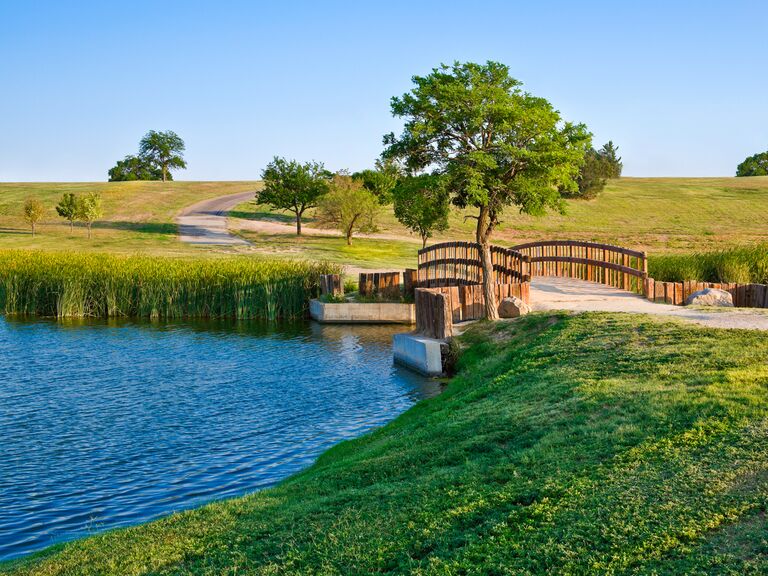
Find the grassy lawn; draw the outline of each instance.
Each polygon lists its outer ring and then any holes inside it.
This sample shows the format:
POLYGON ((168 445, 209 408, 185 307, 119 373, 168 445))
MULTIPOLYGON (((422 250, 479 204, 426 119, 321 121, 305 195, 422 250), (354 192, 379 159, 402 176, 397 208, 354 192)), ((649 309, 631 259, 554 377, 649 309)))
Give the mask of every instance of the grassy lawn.
MULTIPOLYGON (((531 240, 560 238, 599 241, 645 250, 652 254, 691 252, 768 241, 768 227, 765 222, 768 211, 768 177, 748 178, 624 178, 611 182, 597 199, 590 201, 569 200, 566 215, 550 214, 542 218, 520 215, 511 209, 503 218, 504 222, 495 235, 495 242, 506 246, 531 240)), ((239 206, 233 216, 243 219, 266 219, 292 224, 290 216, 273 212, 267 207, 247 203, 239 206)), ((465 213, 453 212, 450 229, 435 239, 473 239, 473 220, 464 218, 465 213)), ((384 208, 381 219, 382 232, 399 235, 408 240, 413 239, 396 221, 390 208, 384 208)), ((311 253, 321 241, 290 246, 289 237, 274 248, 279 251, 301 251, 305 245, 311 253)), ((409 243, 386 239, 393 253, 402 253, 409 243)), ((305 225, 312 226, 314 221, 310 212, 305 225)), ((241 232, 245 236, 258 241, 252 232, 241 232)), ((352 262, 357 265, 365 265, 365 260, 352 262)), ((233 220, 233 227, 237 228, 237 220, 233 220)))
POLYGON ((61 250, 197 254, 201 250, 178 243, 174 216, 182 208, 208 198, 255 189, 258 184, 253 182, 145 182, 83 183, 0 183, 0 248, 29 248, 61 250), (96 191, 103 195, 104 220, 94 225, 93 239, 88 241, 85 228, 77 227, 71 232, 67 223, 56 214, 55 207, 64 192, 83 194, 96 191), (37 197, 45 203, 49 213, 39 226, 38 235, 33 239, 22 217, 24 200, 28 197, 37 197))
POLYGON ((269 490, 207 506, 130 529, 115 531, 58 547, 3 569, 13 574, 423 574, 765 574, 768 569, 768 366, 768 335, 756 332, 711 330, 639 316, 600 314, 572 316, 535 314, 514 322, 475 325, 463 337, 459 371, 441 396, 420 403, 392 423, 357 440, 337 445, 306 471, 269 490))

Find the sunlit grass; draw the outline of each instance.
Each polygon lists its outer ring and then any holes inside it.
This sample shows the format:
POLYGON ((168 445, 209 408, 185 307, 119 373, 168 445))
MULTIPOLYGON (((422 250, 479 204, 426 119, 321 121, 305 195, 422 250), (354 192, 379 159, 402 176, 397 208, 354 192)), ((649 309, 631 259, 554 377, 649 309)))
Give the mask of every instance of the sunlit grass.
POLYGON ((768 244, 688 254, 653 256, 649 259, 649 275, 657 280, 674 281, 694 280, 707 282, 750 283, 768 284, 768 244))
POLYGON ((272 320, 303 317, 309 298, 317 294, 319 274, 337 272, 341 268, 332 264, 243 257, 200 259, 31 251, 0 251, 0 309, 7 314, 59 317, 122 317, 179 318, 199 317, 212 318, 259 318, 272 320))

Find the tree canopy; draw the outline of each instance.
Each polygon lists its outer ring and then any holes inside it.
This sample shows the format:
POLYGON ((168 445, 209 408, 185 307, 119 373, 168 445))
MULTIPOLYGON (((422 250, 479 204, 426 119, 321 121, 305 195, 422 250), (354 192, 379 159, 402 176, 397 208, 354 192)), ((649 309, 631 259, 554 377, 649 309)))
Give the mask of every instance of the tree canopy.
POLYGON ((743 162, 738 165, 736 173, 736 177, 759 176, 764 176, 768 175, 768 151, 765 151, 746 158, 743 162))
POLYGON ((401 175, 400 170, 396 163, 391 161, 376 160, 375 169, 368 169, 353 174, 353 178, 362 182, 363 186, 377 197, 381 205, 387 205, 393 203, 392 192, 401 175))
POLYGON ((72 230, 74 221, 78 218, 79 201, 75 193, 64 193, 61 199, 55 208, 59 216, 69 221, 70 226, 70 230, 72 230))
POLYGON ((427 240, 437 231, 442 231, 448 229, 449 201, 448 194, 439 176, 431 174, 420 174, 422 175, 405 177, 399 180, 392 193, 394 204, 394 213, 399 222, 413 232, 419 235, 422 240, 422 247, 426 246, 427 240))
POLYGON ((328 192, 330 180, 332 174, 324 168, 323 163, 309 162, 302 164, 296 161, 278 157, 274 157, 263 171, 261 176, 264 183, 264 188, 256 193, 256 201, 263 204, 267 204, 275 209, 293 212, 295 216, 297 235, 301 235, 302 219, 303 214, 307 209, 316 207, 319 199, 328 192))
POLYGON ((584 162, 580 168, 578 180, 578 189, 574 191, 562 191, 563 195, 570 198, 591 199, 596 197, 604 188, 608 179, 620 177, 623 167, 620 156, 618 156, 618 147, 610 141, 598 150, 590 147, 585 154, 584 162))
POLYGON ((401 160, 410 172, 419 173, 429 169, 444 178, 446 188, 456 206, 477 208, 476 240, 481 245, 486 313, 487 318, 498 318, 489 240, 505 208, 515 205, 521 212, 538 215, 549 209, 562 210, 563 204, 559 190, 576 191, 580 166, 591 143, 591 136, 584 125, 565 122, 548 101, 523 91, 519 81, 510 76, 508 67, 495 61, 482 64, 457 62, 450 66, 442 65, 426 76, 413 78, 414 89, 390 102, 393 116, 406 119, 401 136, 390 134, 384 137, 384 158, 401 160))
POLYGON ((351 246, 353 234, 358 232, 367 233, 374 232, 378 229, 376 219, 380 211, 380 205, 377 197, 372 192, 365 188, 361 182, 344 173, 337 173, 333 177, 330 191, 321 198, 318 207, 318 219, 322 225, 339 229, 344 234, 347 244, 351 246))
MULTIPOLYGON (((116 165, 108 171, 109 181, 125 181, 148 180, 162 180, 163 175, 161 169, 153 165, 148 159, 134 155, 128 155, 122 160, 117 161, 116 165)), ((167 179, 172 180, 172 174, 168 173, 167 179)))
POLYGON ((183 153, 185 149, 184 141, 173 131, 158 132, 151 129, 140 141, 139 150, 139 154, 142 159, 148 162, 150 166, 161 171, 161 180, 167 180, 171 170, 181 169, 185 169, 187 165, 183 157, 183 153))

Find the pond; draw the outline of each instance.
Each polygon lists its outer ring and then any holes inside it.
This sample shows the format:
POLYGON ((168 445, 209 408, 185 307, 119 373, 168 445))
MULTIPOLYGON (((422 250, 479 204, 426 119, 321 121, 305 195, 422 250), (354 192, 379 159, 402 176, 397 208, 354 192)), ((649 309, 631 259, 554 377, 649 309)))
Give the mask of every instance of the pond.
POLYGON ((342 440, 352 438, 389 421, 422 398, 438 394, 440 384, 392 365, 391 335, 403 327, 339 326, 304 323, 274 326, 248 323, 165 323, 24 321, 0 318, 0 559, 13 558, 59 542, 117 527, 131 525, 217 499, 236 496, 271 485, 311 464, 322 451, 342 440))

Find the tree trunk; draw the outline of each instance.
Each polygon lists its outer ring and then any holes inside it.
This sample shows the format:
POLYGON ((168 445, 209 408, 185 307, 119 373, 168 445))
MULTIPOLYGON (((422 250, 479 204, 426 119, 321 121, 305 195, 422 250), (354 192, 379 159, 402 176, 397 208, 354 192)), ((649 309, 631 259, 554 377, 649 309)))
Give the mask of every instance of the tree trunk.
POLYGON ((302 216, 301 212, 296 211, 296 232, 297 236, 301 236, 302 234, 302 216))
POLYGON ((166 182, 167 174, 167 167, 168 166, 164 165, 162 167, 162 181, 165 182, 166 182))
POLYGON ((478 218, 476 234, 476 240, 480 247, 480 255, 483 272, 483 287, 485 310, 485 318, 489 320, 498 320, 499 318, 495 287, 495 277, 490 249, 490 243, 489 239, 491 230, 490 215, 487 207, 482 207, 478 218))
POLYGON ((70 233, 73 233, 73 222, 72 220, 68 221, 70 222, 70 233))
POLYGON ((36 225, 34 222, 31 224, 32 232, 32 236, 35 237, 36 231, 36 225))
POLYGON ((348 246, 351 246, 352 232, 352 230, 351 229, 346 232, 346 241, 348 246))
POLYGON ((422 235, 422 249, 426 248, 426 244, 427 244, 428 237, 424 235, 422 235))
POLYGON ((87 226, 88 239, 91 239, 91 223, 88 223, 87 226))

